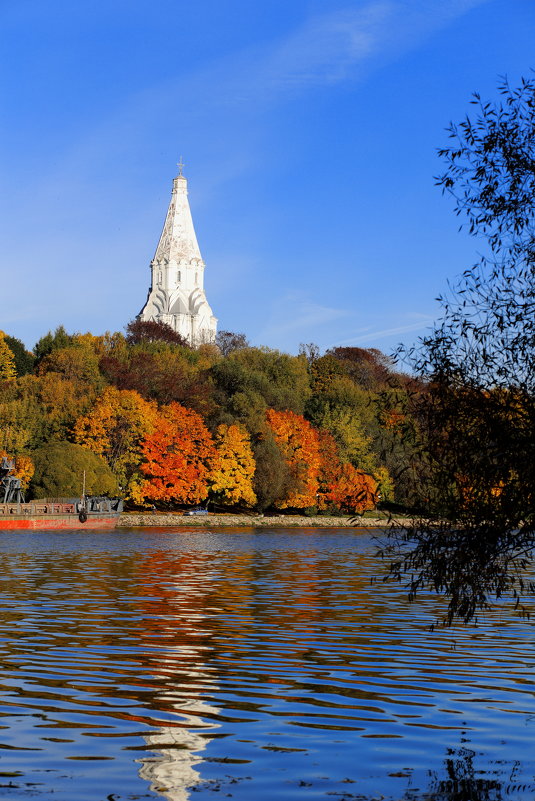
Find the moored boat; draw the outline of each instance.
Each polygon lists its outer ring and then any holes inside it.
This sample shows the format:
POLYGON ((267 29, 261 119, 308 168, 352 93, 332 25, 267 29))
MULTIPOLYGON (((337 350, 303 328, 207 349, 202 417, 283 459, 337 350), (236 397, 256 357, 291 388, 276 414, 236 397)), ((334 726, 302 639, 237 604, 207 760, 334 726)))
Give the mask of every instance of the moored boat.
POLYGON ((22 529, 45 530, 72 529, 111 529, 116 526, 123 507, 123 501, 102 496, 86 496, 83 492, 81 498, 47 498, 26 502, 21 487, 20 480, 11 474, 13 470, 13 463, 4 456, 0 462, 0 529, 22 529))

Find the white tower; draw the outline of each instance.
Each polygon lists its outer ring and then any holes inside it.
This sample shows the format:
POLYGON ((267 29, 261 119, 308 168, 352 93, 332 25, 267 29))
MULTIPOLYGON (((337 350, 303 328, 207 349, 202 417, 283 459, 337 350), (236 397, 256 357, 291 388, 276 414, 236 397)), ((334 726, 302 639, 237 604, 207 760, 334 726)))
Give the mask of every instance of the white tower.
POLYGON ((215 341, 217 322, 207 301, 204 290, 204 265, 197 241, 188 200, 187 181, 182 172, 184 164, 179 161, 179 175, 174 179, 171 199, 162 233, 151 266, 151 285, 146 303, 138 317, 143 321, 155 321, 168 324, 193 346, 215 341))

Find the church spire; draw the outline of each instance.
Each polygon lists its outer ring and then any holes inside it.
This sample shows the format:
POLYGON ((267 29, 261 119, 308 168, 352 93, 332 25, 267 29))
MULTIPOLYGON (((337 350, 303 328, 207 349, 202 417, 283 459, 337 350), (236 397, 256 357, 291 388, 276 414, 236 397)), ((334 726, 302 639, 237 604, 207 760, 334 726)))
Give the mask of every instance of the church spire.
POLYGON ((214 340, 217 322, 207 301, 204 290, 204 264, 197 240, 188 199, 187 180, 183 174, 184 164, 181 157, 178 164, 179 172, 174 179, 171 197, 163 229, 151 264, 152 280, 147 301, 138 318, 144 320, 155 320, 169 324, 193 345, 214 340))
POLYGON ((170 261, 182 258, 195 259, 202 263, 202 258, 197 240, 188 199, 187 180, 182 174, 183 164, 182 159, 179 164, 179 175, 174 179, 171 199, 163 229, 154 258, 158 262, 164 260, 170 261))

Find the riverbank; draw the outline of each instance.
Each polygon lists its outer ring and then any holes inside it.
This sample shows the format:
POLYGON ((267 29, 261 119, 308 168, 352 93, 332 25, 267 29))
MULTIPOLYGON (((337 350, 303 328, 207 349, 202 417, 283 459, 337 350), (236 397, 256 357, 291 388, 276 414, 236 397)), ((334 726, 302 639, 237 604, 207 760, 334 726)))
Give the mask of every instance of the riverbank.
POLYGON ((188 516, 177 513, 125 513, 120 516, 119 526, 130 527, 270 527, 373 527, 384 526, 388 524, 388 518, 379 514, 373 517, 335 516, 320 516, 276 515, 272 516, 237 514, 223 514, 211 513, 207 515, 194 515, 188 516))

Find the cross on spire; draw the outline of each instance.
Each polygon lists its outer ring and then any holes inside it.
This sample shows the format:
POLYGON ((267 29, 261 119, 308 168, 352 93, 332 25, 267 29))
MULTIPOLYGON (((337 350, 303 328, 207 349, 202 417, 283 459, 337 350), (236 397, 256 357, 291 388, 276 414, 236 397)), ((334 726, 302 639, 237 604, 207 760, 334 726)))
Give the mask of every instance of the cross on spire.
POLYGON ((185 165, 182 159, 182 156, 180 156, 180 159, 177 165, 179 169, 179 176, 177 177, 183 177, 183 169, 185 165))

